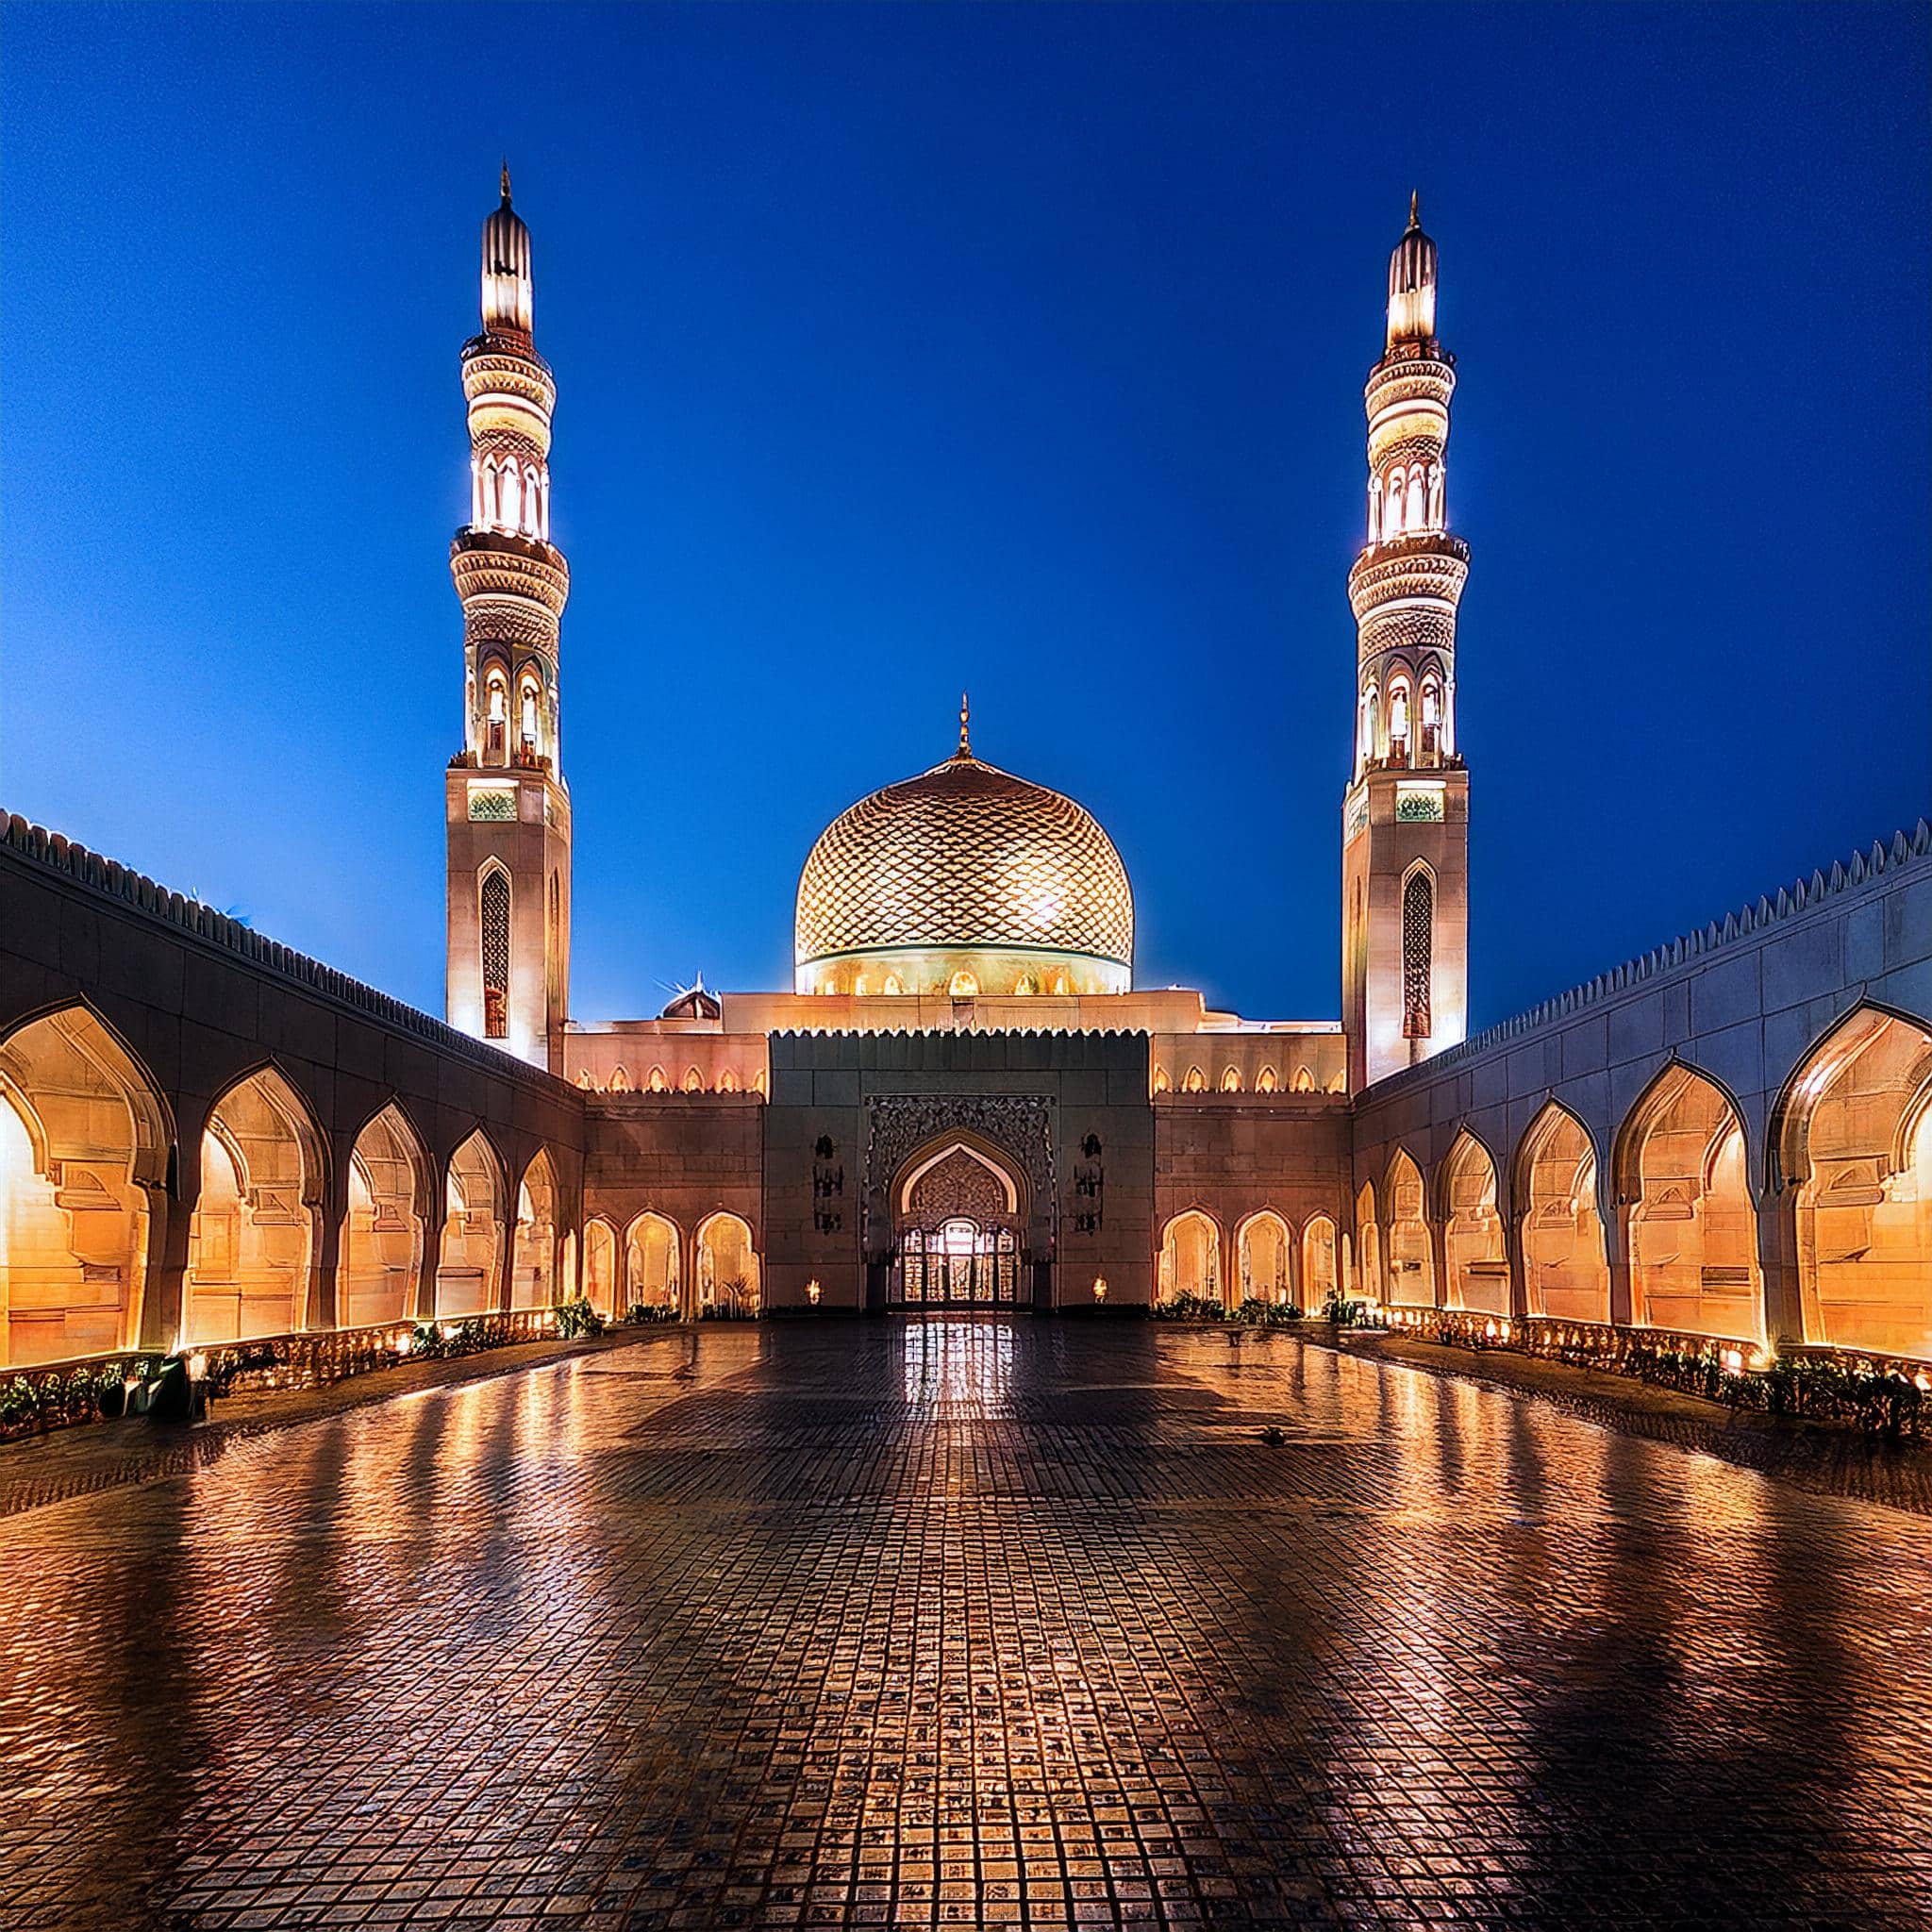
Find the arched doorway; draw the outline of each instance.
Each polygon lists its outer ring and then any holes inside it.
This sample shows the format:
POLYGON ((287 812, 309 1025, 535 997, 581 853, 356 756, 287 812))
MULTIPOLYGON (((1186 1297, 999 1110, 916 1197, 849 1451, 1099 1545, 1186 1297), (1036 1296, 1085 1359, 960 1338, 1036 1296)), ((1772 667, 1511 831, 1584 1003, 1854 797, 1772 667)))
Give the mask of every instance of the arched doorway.
POLYGON ((723 1314, 750 1317, 758 1314, 760 1304, 760 1262, 748 1224, 736 1214, 721 1211, 707 1217, 697 1231, 697 1280, 700 1310, 711 1309, 723 1314))
POLYGON ((446 1176, 446 1213, 436 1286, 436 1312, 444 1317, 491 1312, 498 1307, 498 1281, 504 1234, 504 1191, 496 1156, 479 1129, 472 1133, 451 1157, 446 1176))
POLYGON ((1238 1233, 1239 1292, 1234 1297, 1236 1303, 1252 1299, 1274 1305, 1286 1305, 1291 1298, 1291 1235, 1286 1221, 1271 1210, 1261 1210, 1242 1221, 1238 1233))
POLYGON ((1220 1229, 1215 1222, 1199 1209, 1189 1209, 1170 1220, 1163 1230, 1158 1274, 1158 1298, 1164 1303, 1188 1295, 1216 1301, 1223 1299, 1220 1229))
POLYGON ((608 1318, 625 1312, 616 1305, 617 1244, 615 1232, 608 1223, 601 1219, 593 1219, 585 1225, 583 1248, 583 1291, 596 1311, 608 1318))
POLYGON ((1338 1241, 1335 1222, 1324 1213, 1312 1217, 1304 1228, 1302 1249, 1303 1261, 1301 1304, 1308 1311, 1323 1309, 1339 1292, 1341 1276, 1338 1257, 1338 1241))
POLYGON ((233 1085, 211 1108, 202 1140, 200 1192, 191 1222, 183 1339, 201 1344, 291 1333, 306 1325, 311 1266, 324 1192, 322 1143, 303 1103, 279 1073, 268 1067, 233 1085))
POLYGON ((0 1043, 0 1365, 25 1366, 133 1345, 139 1337, 153 1216, 166 1213, 165 1182, 171 1125, 155 1085, 92 1010, 75 1006, 27 1023, 0 1043))
POLYGON ((991 1153, 963 1140, 954 1140, 912 1157, 894 1188, 894 1256, 888 1297, 893 1305, 907 1307, 1015 1307, 1020 1299, 1020 1236, 1024 1226, 1019 1180, 991 1153))
POLYGON ((1523 1253, 1528 1314, 1563 1320, 1607 1323, 1610 1320, 1610 1288, 1603 1224, 1597 1203, 1597 1167, 1593 1146, 1580 1122, 1557 1102, 1548 1103, 1526 1132, 1518 1162, 1523 1253))
POLYGON ((1867 1008, 1851 1014, 1817 1045, 1794 1073, 1780 1111, 1780 1156, 1787 1181, 1796 1181, 1795 1229, 1805 1341, 1914 1357, 1932 1357, 1932 1033, 1902 1018, 1867 1008))
POLYGON ((417 1312, 428 1201, 428 1164, 413 1127, 396 1105, 391 1102, 364 1125, 354 1143, 350 1163, 348 1200, 338 1274, 338 1322, 344 1328, 413 1319, 417 1312))
POLYGON ((1378 1304, 1384 1299, 1380 1265, 1380 1244, 1374 1191, 1372 1182, 1365 1182, 1357 1194, 1356 1229, 1357 1247, 1360 1291, 1365 1300, 1378 1304))
POLYGON ((681 1233, 674 1221, 660 1214, 645 1210, 633 1219, 625 1238, 625 1281, 626 1307, 640 1306, 655 1311, 680 1307, 681 1267, 681 1233))
POLYGON ((530 1161, 519 1190, 517 1217, 513 1235, 511 1301, 512 1309, 550 1307, 557 1299, 558 1221, 557 1186, 547 1152, 540 1149, 530 1161))
POLYGON ((1733 1105, 1716 1083, 1684 1065, 1667 1067, 1633 1109, 1624 1131, 1618 1178, 1620 1197, 1625 1205, 1635 1321, 1645 1325, 1721 1337, 1756 1338, 1763 1334, 1763 1305, 1742 1124, 1733 1105))
POLYGON ((1507 1316, 1511 1308, 1504 1224, 1497 1208, 1497 1174, 1486 1147, 1465 1131, 1455 1141, 1443 1172, 1444 1244, 1448 1307, 1507 1316))
POLYGON ((1391 1160, 1387 1178, 1390 1216, 1388 1242, 1388 1301, 1394 1305, 1435 1307, 1437 1298, 1431 1233, 1424 1213, 1426 1196, 1421 1171, 1407 1152, 1399 1149, 1391 1160))

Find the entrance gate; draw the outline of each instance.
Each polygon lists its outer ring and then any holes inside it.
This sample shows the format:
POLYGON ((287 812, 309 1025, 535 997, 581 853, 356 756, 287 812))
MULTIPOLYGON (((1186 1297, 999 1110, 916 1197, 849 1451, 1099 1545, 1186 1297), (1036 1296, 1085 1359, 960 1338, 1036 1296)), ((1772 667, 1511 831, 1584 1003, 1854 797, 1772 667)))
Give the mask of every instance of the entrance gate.
POLYGON ((892 1305, 910 1308, 1016 1307, 1020 1300, 1021 1195, 1016 1178, 981 1149, 959 1140, 937 1149, 899 1183, 889 1299, 892 1305))
POLYGON ((1016 1238, 1009 1227, 989 1227, 962 1216, 944 1221, 937 1229, 911 1227, 902 1233, 894 1300, 906 1307, 1012 1307, 1018 1299, 1018 1257, 1016 1238))

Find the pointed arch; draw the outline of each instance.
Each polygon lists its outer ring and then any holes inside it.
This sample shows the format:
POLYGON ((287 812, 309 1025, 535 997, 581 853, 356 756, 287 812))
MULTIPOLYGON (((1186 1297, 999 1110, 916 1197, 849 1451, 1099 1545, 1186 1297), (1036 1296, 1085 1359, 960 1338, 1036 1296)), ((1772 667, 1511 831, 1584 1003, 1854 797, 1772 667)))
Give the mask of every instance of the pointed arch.
POLYGON ((1387 1299, 1393 1305, 1434 1307, 1437 1301, 1432 1239, 1426 1217, 1426 1194, 1420 1168, 1405 1149, 1398 1147, 1391 1157, 1384 1184, 1389 1214, 1387 1243, 1387 1299))
POLYGON ((1239 1067, 1230 1065, 1224 1069, 1220 1083, 1220 1091, 1237 1093, 1242 1091, 1241 1075, 1239 1067))
POLYGON ((654 1065, 650 1070, 647 1079, 647 1091, 654 1093, 662 1093, 670 1091, 664 1070, 661 1065, 654 1065))
POLYGON ((1910 1018, 1867 1002, 1837 1021, 1794 1068, 1773 1112, 1772 1143, 1791 1198, 1805 1341, 1932 1358, 1932 1029, 1910 1018))
POLYGON ((701 1071, 693 1064, 687 1071, 682 1083, 682 1090, 688 1093, 697 1093, 704 1091, 705 1084, 701 1071))
POLYGON ((1293 1081, 1293 1091, 1298 1093, 1307 1093, 1315 1091, 1315 1081, 1312 1074, 1307 1065, 1304 1064, 1297 1067, 1293 1081))
POLYGON ((671 1217, 647 1209, 634 1217, 625 1231, 624 1242, 624 1289, 626 1307, 641 1305, 652 1310, 675 1309, 682 1307, 682 1232, 671 1217))
POLYGON ((1205 1073, 1197 1064, 1190 1067, 1183 1082, 1183 1091, 1188 1093, 1199 1093, 1207 1091, 1208 1084, 1205 1073))
POLYGON ((411 1319, 417 1311, 424 1259, 425 1231, 431 1203, 429 1160, 419 1135, 397 1101, 384 1105, 360 1129, 352 1147, 348 1179, 348 1204, 339 1250, 337 1312, 339 1325, 352 1327, 411 1319))
POLYGON ((202 1136, 200 1191, 190 1221, 189 1254, 183 1290, 183 1340, 199 1344, 292 1333, 307 1324, 327 1187, 325 1143, 308 1104, 280 1071, 270 1063, 232 1082, 211 1107, 202 1136))
POLYGON ((1171 1218, 1163 1228, 1158 1260, 1158 1293, 1160 1301, 1172 1301, 1185 1294, 1217 1301, 1224 1299, 1219 1224, 1201 1208, 1190 1208, 1171 1218))
POLYGON ((630 1077, 625 1067, 621 1063, 612 1071, 608 1091, 613 1093, 628 1093, 631 1090, 630 1077))
POLYGON ((1256 1298, 1271 1305, 1286 1305, 1293 1298, 1293 1236, 1288 1221, 1272 1209, 1260 1209, 1247 1216, 1237 1228, 1237 1282, 1229 1284, 1230 1305, 1256 1298))
POLYGON ((1631 1108, 1618 1138, 1617 1193, 1624 1214, 1635 1320, 1641 1324, 1723 1337, 1763 1337, 1763 1300, 1741 1113, 1730 1096, 1709 1075, 1678 1060, 1663 1066, 1631 1108))
POLYGON ((128 1047, 91 1006, 78 1001, 21 1022, 0 1041, 0 1365, 26 1365, 133 1345, 139 1337, 150 1249, 168 1210, 165 1182, 175 1127, 158 1086, 128 1047))
POLYGON ((708 1216, 698 1226, 696 1241, 699 1307, 711 1307, 746 1316, 759 1312, 761 1291, 761 1264, 749 1224, 739 1215, 722 1210, 708 1216))
POLYGON ((1439 1206, 1443 1220, 1446 1306, 1507 1316, 1511 1310, 1505 1225, 1498 1206, 1498 1172, 1488 1147, 1466 1127, 1458 1131, 1441 1171, 1439 1206))
POLYGON ((1516 1159, 1515 1177, 1527 1313, 1562 1320, 1607 1323, 1612 1316, 1605 1229, 1598 1198, 1598 1168, 1594 1142, 1579 1117, 1553 1098, 1545 1103, 1524 1132, 1516 1159))
POLYGON ((511 1308, 544 1308, 558 1300, 558 1260, 560 1217, 555 1170, 547 1149, 540 1148, 527 1164, 518 1191, 518 1207, 512 1244, 511 1308))
POLYGON ((584 1225, 582 1293, 597 1312, 612 1319, 625 1312, 618 1298, 618 1241, 616 1229, 608 1219, 600 1216, 589 1220, 584 1225))
POLYGON ((1157 1064, 1153 1071, 1151 1085, 1151 1092, 1157 1095, 1165 1094, 1170 1091, 1170 1081, 1166 1067, 1157 1064))
POLYGON ((717 1091, 722 1093, 737 1093, 741 1090, 738 1074, 734 1069, 727 1067, 720 1074, 717 1084, 717 1091))
POLYGON ((1372 1182, 1365 1181, 1358 1191, 1356 1206, 1356 1240, 1362 1294, 1369 1301, 1379 1303, 1385 1299, 1380 1260, 1381 1245, 1376 1212, 1375 1191, 1372 1182))
POLYGON ((1303 1229, 1300 1305, 1310 1311, 1321 1308, 1341 1292, 1341 1284, 1337 1227, 1332 1218, 1324 1213, 1312 1216, 1303 1229))
POLYGON ((498 1306, 506 1228, 506 1187, 503 1164, 481 1127, 474 1130, 452 1153, 444 1174, 445 1216, 436 1280, 435 1307, 439 1316, 468 1315, 494 1310, 498 1306))
POLYGON ((1277 1074, 1273 1065, 1263 1065, 1257 1077, 1256 1090, 1257 1093, 1271 1094, 1277 1091, 1277 1074))
POLYGON ((1030 1211, 1022 1170, 1002 1149, 964 1130, 949 1132, 915 1150, 903 1164, 891 1191, 896 1215, 904 1215, 910 1209, 916 1186, 930 1173, 958 1155, 963 1155, 989 1174, 997 1187, 1004 1214, 1018 1221, 1030 1211))

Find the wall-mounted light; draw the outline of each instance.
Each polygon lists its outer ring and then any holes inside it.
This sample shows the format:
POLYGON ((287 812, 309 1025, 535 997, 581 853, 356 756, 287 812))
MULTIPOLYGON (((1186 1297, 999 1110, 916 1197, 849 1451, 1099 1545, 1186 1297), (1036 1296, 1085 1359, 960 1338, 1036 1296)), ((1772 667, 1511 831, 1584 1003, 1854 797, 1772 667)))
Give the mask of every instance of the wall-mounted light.
POLYGON ((807 1283, 806 1293, 808 1304, 813 1307, 817 1307, 821 1301, 822 1291, 822 1283, 816 1278, 812 1278, 807 1283))
POLYGON ((1096 1275, 1092 1284, 1092 1293, 1096 1303, 1103 1304, 1107 1301, 1108 1291, 1108 1285, 1104 1276, 1096 1275))

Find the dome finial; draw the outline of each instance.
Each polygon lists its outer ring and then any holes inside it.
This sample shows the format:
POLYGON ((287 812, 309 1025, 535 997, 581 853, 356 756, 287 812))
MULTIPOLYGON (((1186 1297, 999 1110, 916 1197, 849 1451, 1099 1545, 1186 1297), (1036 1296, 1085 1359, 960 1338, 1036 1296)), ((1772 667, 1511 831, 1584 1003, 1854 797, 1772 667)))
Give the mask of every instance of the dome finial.
POLYGON ((508 207, 511 202, 511 188, 509 172, 506 156, 502 160, 500 183, 501 199, 504 206, 508 207))
POLYGON ((958 757, 971 757, 969 730, 970 724, 970 707, 967 693, 962 691, 959 717, 959 740, 958 757))
POLYGON ((1411 192, 1411 201, 1407 225, 1407 229, 1412 232, 1420 227, 1419 213, 1419 188, 1411 192))

